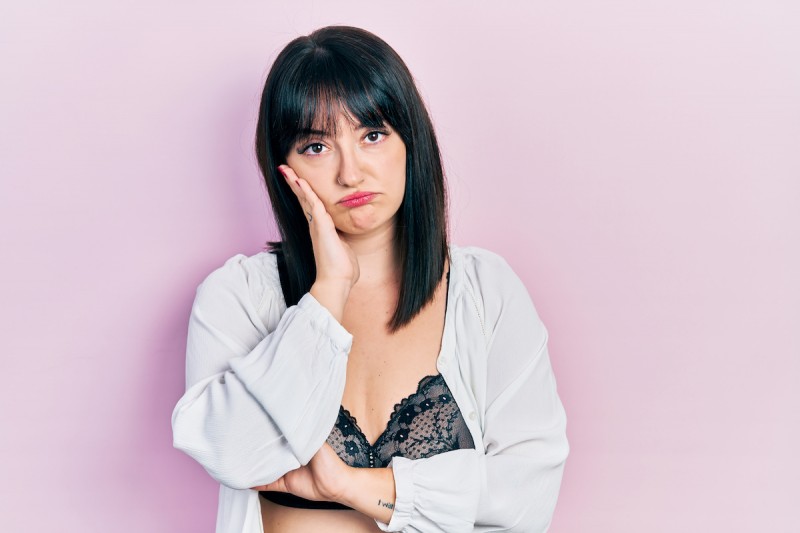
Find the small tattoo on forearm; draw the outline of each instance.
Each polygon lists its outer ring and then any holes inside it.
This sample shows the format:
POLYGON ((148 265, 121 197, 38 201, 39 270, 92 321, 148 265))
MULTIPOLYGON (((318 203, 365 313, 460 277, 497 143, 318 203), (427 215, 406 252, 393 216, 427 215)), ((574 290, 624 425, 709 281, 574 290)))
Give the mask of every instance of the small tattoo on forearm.
POLYGON ((393 509, 394 508, 394 504, 389 502, 382 501, 380 498, 378 501, 378 505, 381 506, 385 507, 389 509, 393 509))

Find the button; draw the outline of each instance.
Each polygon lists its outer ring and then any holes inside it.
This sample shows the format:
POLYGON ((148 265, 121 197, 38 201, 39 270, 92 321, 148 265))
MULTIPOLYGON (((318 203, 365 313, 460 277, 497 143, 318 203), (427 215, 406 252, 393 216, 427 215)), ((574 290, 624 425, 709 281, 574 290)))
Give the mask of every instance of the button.
POLYGON ((469 413, 469 417, 471 420, 475 420, 477 416, 475 411, 473 411, 469 413))

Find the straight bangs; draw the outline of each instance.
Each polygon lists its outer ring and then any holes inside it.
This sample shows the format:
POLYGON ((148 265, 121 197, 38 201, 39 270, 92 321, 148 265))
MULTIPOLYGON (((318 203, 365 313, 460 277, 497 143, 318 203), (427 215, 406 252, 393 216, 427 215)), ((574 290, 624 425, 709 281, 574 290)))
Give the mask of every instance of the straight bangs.
POLYGON ((281 90, 270 108, 273 114, 270 120, 274 153, 285 159, 291 149, 298 144, 320 135, 336 137, 338 128, 337 120, 340 112, 352 127, 381 128, 387 122, 398 132, 403 140, 407 140, 397 125, 408 120, 401 120, 398 108, 379 78, 370 76, 369 69, 343 60, 345 58, 315 50, 312 58, 291 72, 291 78, 281 82, 281 90))

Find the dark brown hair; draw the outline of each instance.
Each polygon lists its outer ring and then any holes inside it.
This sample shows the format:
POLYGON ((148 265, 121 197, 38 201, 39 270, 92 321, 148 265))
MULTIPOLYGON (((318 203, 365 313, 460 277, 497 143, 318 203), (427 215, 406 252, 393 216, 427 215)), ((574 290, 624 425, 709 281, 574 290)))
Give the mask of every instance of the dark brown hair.
POLYGON ((267 243, 270 252, 276 253, 282 266, 282 287, 287 306, 294 305, 310 289, 316 278, 316 268, 307 221, 296 197, 278 171, 277 166, 285 163, 290 149, 312 128, 335 136, 337 112, 343 109, 365 127, 382 127, 385 120, 399 134, 406 147, 406 177, 404 199, 398 210, 394 246, 401 263, 402 273, 398 303, 389 325, 391 333, 406 325, 431 299, 442 276, 448 249, 447 198, 440 152, 431 120, 411 74, 402 59, 386 42, 366 30, 347 26, 328 26, 293 40, 279 53, 268 74, 261 98, 255 143, 256 156, 265 181, 282 241, 267 243))

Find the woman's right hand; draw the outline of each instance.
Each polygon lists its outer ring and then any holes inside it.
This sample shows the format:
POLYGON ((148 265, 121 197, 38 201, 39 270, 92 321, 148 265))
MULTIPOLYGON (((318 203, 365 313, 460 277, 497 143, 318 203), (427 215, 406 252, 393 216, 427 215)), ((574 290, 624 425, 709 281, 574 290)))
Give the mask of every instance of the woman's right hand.
POLYGON ((298 199, 309 223, 309 228, 316 265, 316 281, 326 284, 345 283, 348 290, 357 282, 360 274, 358 262, 356 255, 347 243, 341 239, 332 218, 325 208, 323 203, 309 185, 307 181, 297 176, 293 169, 287 165, 278 165, 278 170, 282 173, 294 193, 298 199))

